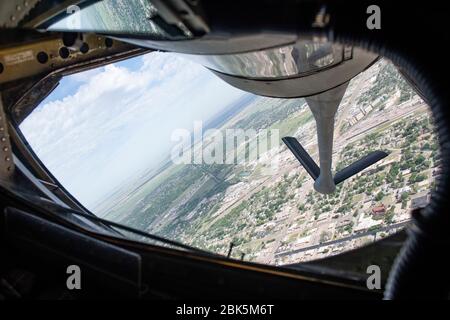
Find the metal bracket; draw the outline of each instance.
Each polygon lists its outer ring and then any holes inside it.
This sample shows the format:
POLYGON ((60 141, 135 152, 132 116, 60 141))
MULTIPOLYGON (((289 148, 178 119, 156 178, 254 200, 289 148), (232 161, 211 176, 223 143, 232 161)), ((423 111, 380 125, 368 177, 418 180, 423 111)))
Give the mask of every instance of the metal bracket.
POLYGON ((8 124, 6 116, 4 111, 1 93, 0 94, 0 180, 8 180, 12 174, 14 170, 14 165, 10 139, 8 131, 8 124))
POLYGON ((0 27, 16 27, 18 24, 29 12, 40 0, 18 0, 16 1, 10 0, 6 1, 2 1, 0 5, 0 27))

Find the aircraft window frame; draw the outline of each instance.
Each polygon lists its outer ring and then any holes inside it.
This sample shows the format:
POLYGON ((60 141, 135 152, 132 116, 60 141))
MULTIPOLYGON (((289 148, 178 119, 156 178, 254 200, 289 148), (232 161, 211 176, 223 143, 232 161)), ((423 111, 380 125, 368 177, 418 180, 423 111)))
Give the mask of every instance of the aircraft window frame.
MULTIPOLYGON (((40 160, 38 156, 34 153, 31 147, 29 147, 28 150, 31 154, 33 158, 34 161, 39 164, 44 168, 47 174, 48 174, 50 178, 51 176, 52 178, 51 173, 44 165, 40 160)), ((53 178, 54 182, 58 183, 60 188, 62 188, 63 191, 64 189, 64 187, 55 180, 53 176, 53 178)), ((69 193, 68 193, 71 198, 77 202, 79 202, 69 193)), ((25 137, 21 137, 25 140, 23 141, 26 141, 25 137)), ((65 72, 61 72, 62 75, 65 72)), ((35 105, 35 106, 39 105, 39 103, 35 105)), ((55 76, 55 74, 51 75, 54 76, 55 76)), ((18 130, 19 132, 21 131, 19 130, 18 130)), ((85 207, 84 209, 86 210, 85 207)), ((53 89, 55 89, 54 87, 53 89)))

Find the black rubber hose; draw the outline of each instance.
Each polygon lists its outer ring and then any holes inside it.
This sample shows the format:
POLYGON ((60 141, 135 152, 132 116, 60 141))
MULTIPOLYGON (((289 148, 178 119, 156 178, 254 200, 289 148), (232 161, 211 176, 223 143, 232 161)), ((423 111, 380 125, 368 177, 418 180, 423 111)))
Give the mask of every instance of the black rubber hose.
POLYGON ((391 269, 384 293, 384 299, 388 300, 397 299, 447 299, 450 286, 449 236, 450 232, 449 214, 450 166, 450 123, 448 103, 439 85, 434 84, 435 77, 430 76, 435 74, 425 66, 423 70, 418 69, 421 65, 419 61, 415 63, 407 63, 404 57, 392 52, 391 60, 418 83, 419 88, 427 99, 432 112, 438 137, 440 149, 441 174, 436 178, 436 189, 432 190, 430 202, 426 208, 411 212, 412 218, 412 224, 408 230, 408 238, 398 255, 391 269))
POLYGON ((399 11, 391 10, 386 4, 383 8, 383 28, 377 32, 368 31, 363 28, 355 29, 354 25, 365 23, 346 18, 355 12, 354 17, 358 17, 357 13, 364 9, 365 3, 348 8, 330 7, 332 16, 336 18, 330 29, 329 38, 337 42, 359 46, 380 54, 389 59, 411 79, 415 81, 416 87, 426 99, 431 109, 439 142, 441 173, 436 179, 436 187, 431 193, 430 203, 426 208, 412 212, 412 225, 408 230, 408 238, 393 264, 385 289, 384 299, 448 298, 450 283, 450 261, 449 257, 450 227, 450 116, 448 80, 443 78, 449 74, 447 54, 437 46, 431 47, 426 44, 448 42, 448 34, 445 24, 426 24, 429 19, 439 20, 440 8, 434 6, 427 20, 427 13, 418 11, 408 11, 408 7, 404 7, 400 12, 413 21, 421 21, 423 25, 405 23, 398 20, 398 16, 390 13, 399 11))
POLYGON ((395 299, 443 299, 448 298, 448 292, 450 281, 449 271, 448 246, 448 242, 444 239, 437 239, 431 234, 426 233, 419 227, 420 223, 420 218, 423 214, 422 210, 413 212, 413 226, 408 230, 409 236, 401 250, 391 270, 390 275, 385 290, 384 299, 390 300, 395 299))

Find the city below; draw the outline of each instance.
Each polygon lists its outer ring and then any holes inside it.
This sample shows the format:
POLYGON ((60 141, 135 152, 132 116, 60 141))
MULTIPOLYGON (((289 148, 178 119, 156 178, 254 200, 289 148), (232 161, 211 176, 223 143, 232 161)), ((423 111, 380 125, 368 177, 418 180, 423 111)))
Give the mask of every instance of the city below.
MULTIPOLYGON (((372 151, 383 150, 389 154, 386 158, 339 185, 333 194, 325 196, 313 191, 313 181, 288 149, 281 143, 272 144, 267 152, 256 159, 235 164, 165 164, 157 171, 152 171, 132 184, 140 188, 121 190, 105 202, 114 204, 102 208, 104 217, 171 239, 206 250, 244 260, 268 264, 282 265, 322 258, 365 245, 402 229, 408 222, 410 209, 424 206, 429 200, 429 192, 434 186, 435 175, 439 174, 438 147, 428 107, 414 92, 387 60, 381 60, 351 81, 336 115, 333 162, 335 172, 372 151), (277 160, 277 167, 273 169, 274 153, 277 160)), ((220 131, 231 128, 277 131, 280 137, 295 136, 317 162, 317 151, 315 123, 304 99, 278 99, 258 97, 249 95, 236 110, 218 121, 220 131)), ((251 154, 251 140, 236 146, 237 153, 251 154)), ((193 153, 202 152, 210 140, 206 137, 206 144, 199 148, 197 144, 192 146, 193 153)))

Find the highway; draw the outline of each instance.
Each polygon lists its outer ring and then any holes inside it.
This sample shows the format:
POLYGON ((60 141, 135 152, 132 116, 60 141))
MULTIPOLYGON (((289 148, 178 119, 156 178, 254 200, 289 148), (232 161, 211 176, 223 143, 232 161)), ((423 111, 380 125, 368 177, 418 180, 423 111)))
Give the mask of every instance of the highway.
POLYGON ((370 235, 374 235, 379 232, 387 231, 392 229, 402 227, 408 224, 409 221, 402 222, 383 227, 379 228, 375 230, 367 231, 355 234, 342 238, 306 247, 290 251, 283 252, 274 254, 276 258, 292 255, 325 246, 336 244, 362 237, 370 235))

